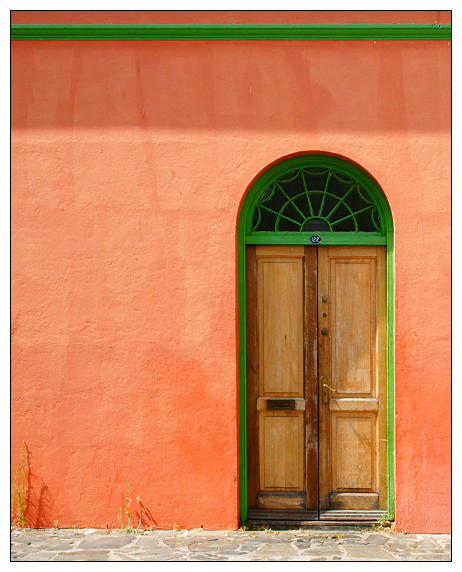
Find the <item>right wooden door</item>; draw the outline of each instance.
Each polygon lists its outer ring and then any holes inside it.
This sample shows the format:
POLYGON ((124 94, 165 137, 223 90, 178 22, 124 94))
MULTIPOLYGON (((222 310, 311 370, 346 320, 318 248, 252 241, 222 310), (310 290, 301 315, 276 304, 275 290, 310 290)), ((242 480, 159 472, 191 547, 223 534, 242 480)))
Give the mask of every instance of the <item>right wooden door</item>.
POLYGON ((319 246, 318 251, 318 358, 319 402, 319 510, 377 510, 386 508, 386 450, 387 442, 386 417, 386 280, 385 247, 367 246, 319 246))

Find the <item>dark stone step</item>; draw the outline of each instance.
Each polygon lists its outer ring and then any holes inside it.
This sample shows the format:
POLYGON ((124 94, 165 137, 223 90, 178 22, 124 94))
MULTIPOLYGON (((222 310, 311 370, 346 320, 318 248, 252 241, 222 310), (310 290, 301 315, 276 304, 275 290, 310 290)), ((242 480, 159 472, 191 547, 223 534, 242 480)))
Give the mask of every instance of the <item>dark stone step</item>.
POLYGON ((262 530, 266 529, 277 530, 290 530, 294 529, 315 530, 344 531, 356 531, 359 529, 371 529, 376 526, 376 522, 360 521, 340 522, 342 521, 306 521, 284 520, 268 520, 248 519, 245 523, 246 528, 250 530, 262 530))
POLYGON ((317 511, 262 510, 254 510, 252 509, 248 511, 248 520, 270 520, 307 521, 316 521, 320 520, 327 521, 337 521, 354 522, 358 521, 375 523, 387 513, 383 511, 320 511, 319 516, 317 511))

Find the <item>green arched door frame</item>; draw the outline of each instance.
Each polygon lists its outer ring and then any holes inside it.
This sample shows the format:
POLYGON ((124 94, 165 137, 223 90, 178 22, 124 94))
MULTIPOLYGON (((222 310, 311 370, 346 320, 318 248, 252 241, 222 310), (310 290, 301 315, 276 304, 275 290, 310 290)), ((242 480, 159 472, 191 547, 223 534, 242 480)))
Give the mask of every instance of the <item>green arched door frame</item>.
POLYGON ((388 517, 393 519, 394 513, 394 307, 393 284, 393 221, 390 207, 383 191, 377 182, 363 169, 345 158, 319 153, 297 155, 282 159, 265 170, 261 174, 248 189, 240 210, 238 225, 238 300, 239 322, 239 480, 240 516, 242 523, 247 517, 247 414, 246 369, 246 291, 245 252, 246 244, 309 244, 309 238, 314 232, 252 232, 252 219, 258 201, 264 191, 278 178, 294 170, 309 168, 326 168, 333 169, 356 180, 367 192, 374 202, 380 218, 382 232, 373 233, 355 232, 315 232, 322 238, 322 244, 336 244, 351 245, 366 244, 385 245, 387 249, 387 427, 388 442, 387 453, 388 477, 388 517))

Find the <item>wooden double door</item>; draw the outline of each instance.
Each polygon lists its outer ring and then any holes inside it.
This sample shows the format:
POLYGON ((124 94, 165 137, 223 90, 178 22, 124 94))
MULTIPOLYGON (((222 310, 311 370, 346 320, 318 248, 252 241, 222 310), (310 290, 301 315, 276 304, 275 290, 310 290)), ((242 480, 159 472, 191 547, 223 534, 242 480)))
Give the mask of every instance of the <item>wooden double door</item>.
POLYGON ((246 252, 247 310, 247 393, 248 509, 309 511, 313 519, 319 518, 320 511, 341 510, 385 510, 387 500, 386 357, 386 250, 384 246, 249 245, 246 252))

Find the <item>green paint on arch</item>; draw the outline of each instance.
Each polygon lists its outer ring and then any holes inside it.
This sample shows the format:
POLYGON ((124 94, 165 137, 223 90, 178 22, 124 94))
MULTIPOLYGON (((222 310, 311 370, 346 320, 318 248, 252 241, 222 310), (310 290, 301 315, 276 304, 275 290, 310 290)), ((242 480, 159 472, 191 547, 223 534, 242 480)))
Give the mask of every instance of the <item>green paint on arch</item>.
MULTIPOLYGON (((247 244, 310 244, 309 237, 315 234, 321 237, 322 244, 363 245, 385 245, 387 249, 387 330, 388 334, 387 367, 388 495, 388 518, 394 518, 394 306, 393 283, 393 221, 391 211, 384 193, 374 178, 359 166, 343 158, 330 155, 313 153, 298 155, 282 160, 264 171, 251 186, 246 195, 240 211, 238 226, 238 280, 239 330, 239 455, 240 465, 239 474, 240 512, 241 522, 247 519, 247 414, 246 391, 246 307, 245 248, 247 244), (293 232, 269 231, 259 232, 251 229, 256 226, 254 217, 259 201, 267 189, 279 179, 296 170, 324 169, 342 174, 361 185, 373 202, 380 220, 380 228, 372 232, 362 232, 358 230, 350 232, 293 232)), ((310 215, 318 214, 310 210, 310 215)))

